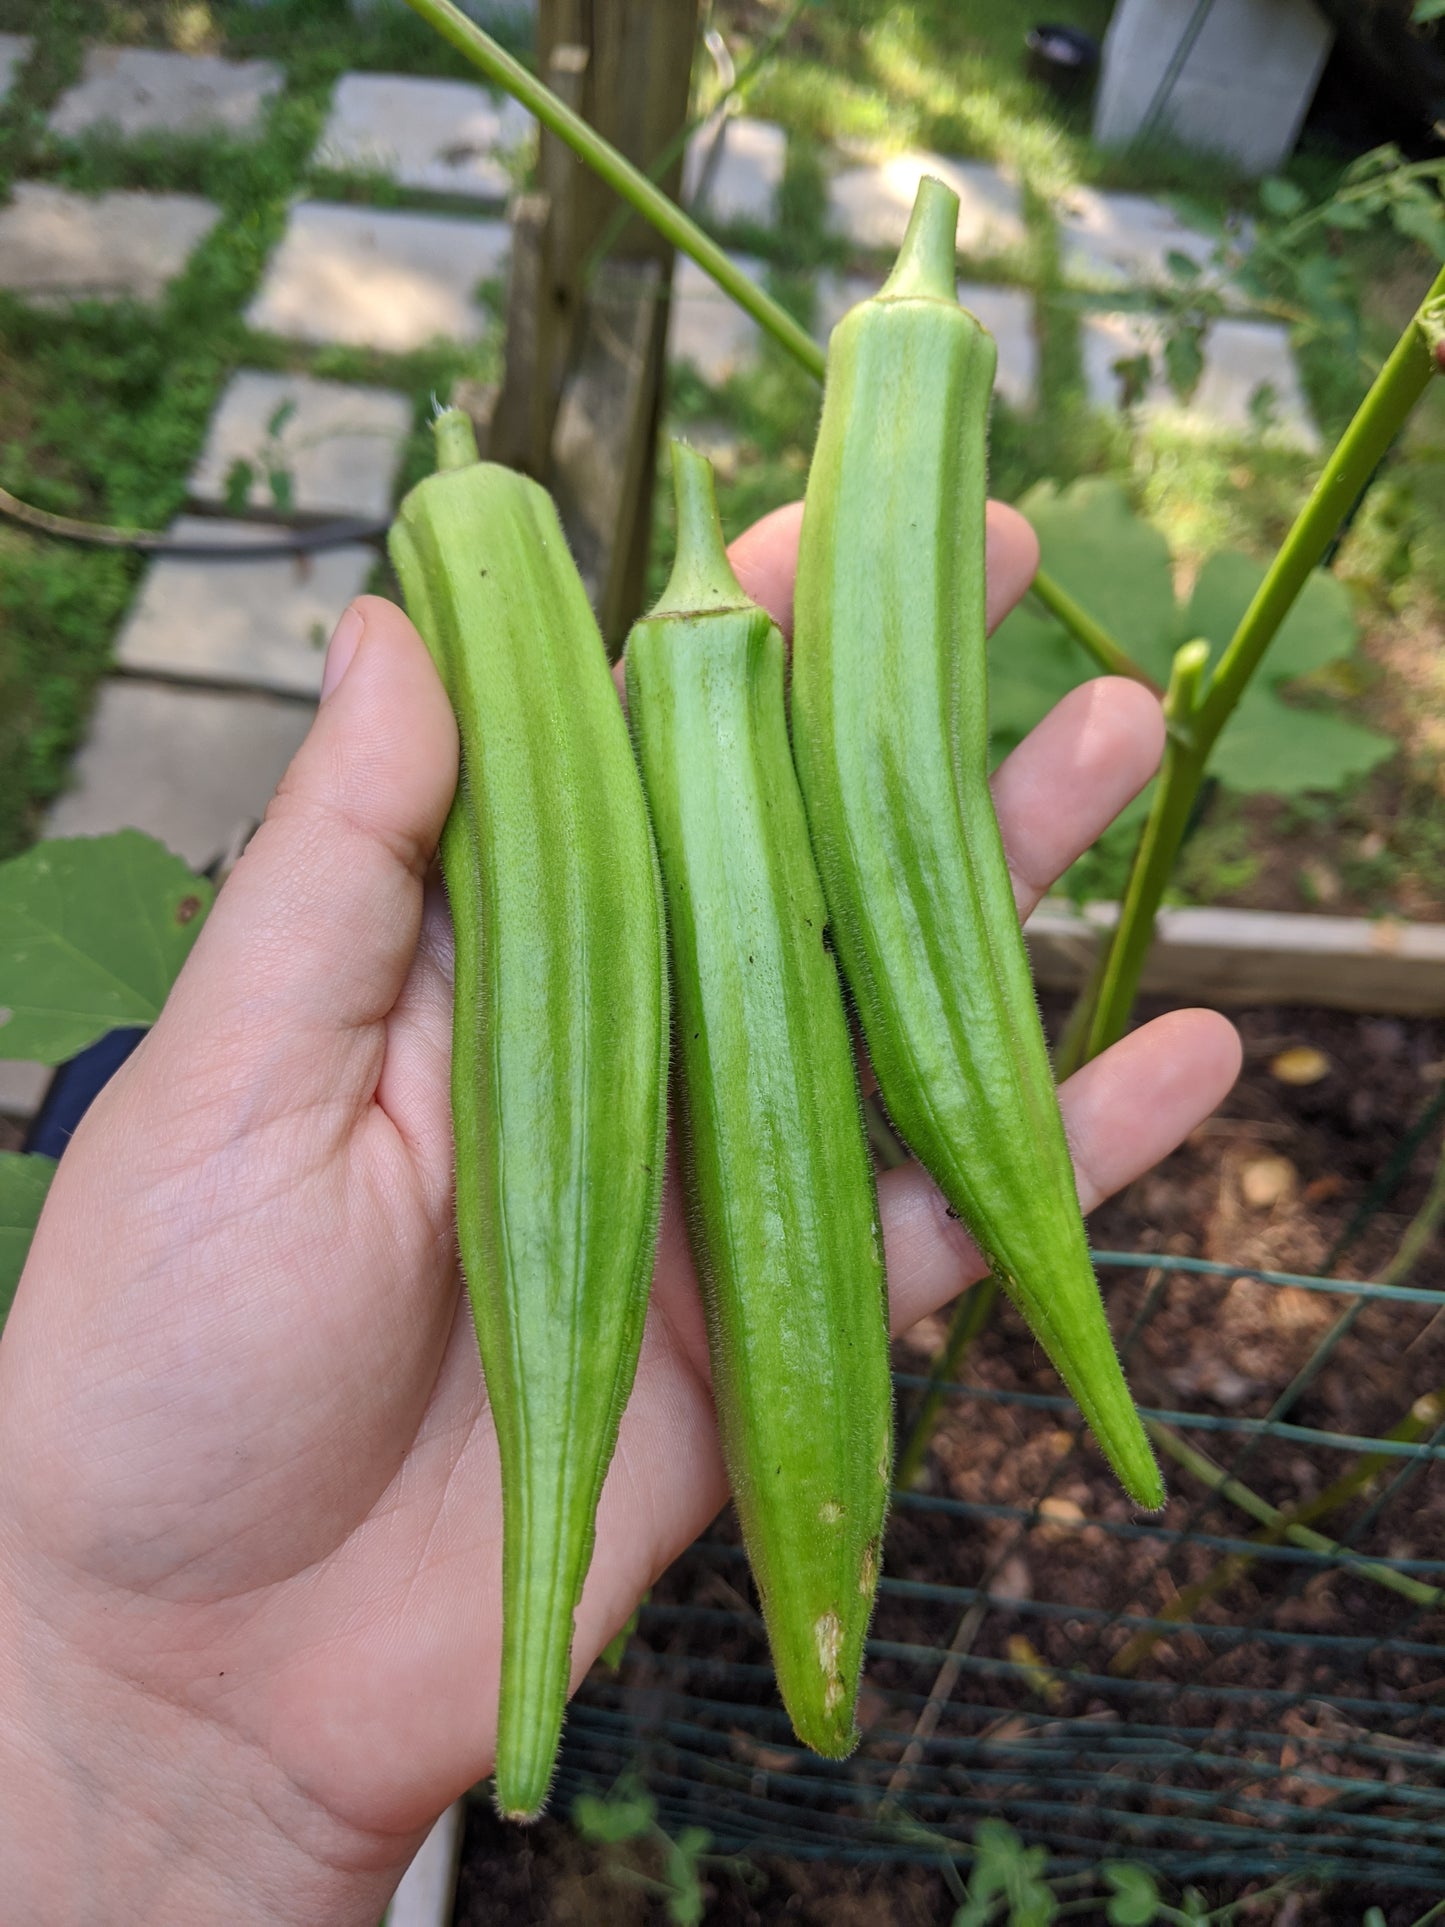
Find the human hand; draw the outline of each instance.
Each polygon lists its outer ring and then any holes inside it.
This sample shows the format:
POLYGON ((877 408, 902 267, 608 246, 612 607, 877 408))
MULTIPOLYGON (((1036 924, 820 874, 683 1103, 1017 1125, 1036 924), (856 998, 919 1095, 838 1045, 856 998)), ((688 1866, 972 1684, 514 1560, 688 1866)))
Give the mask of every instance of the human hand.
MULTIPOLYGON (((0 1682, 10 1718, 0 1740, 0 1889, 27 1923, 104 1919, 372 1922, 430 1821, 490 1767, 499 1665, 501 1518, 496 1445, 454 1247, 449 1109, 450 930, 440 891, 425 881, 456 778, 456 730, 425 649, 400 611, 367 597, 342 619, 328 661, 326 700, 261 829, 223 891, 155 1029, 94 1105, 59 1168, 0 1352, 0 1682)), ((577 1618, 574 1679, 727 1497, 708 1387, 705 1334, 672 1173, 638 1377, 603 1496, 594 1562, 577 1618)), ((994 788, 1022 914, 1152 774, 1163 744, 1159 706, 1133 683, 1098 679, 1068 697, 999 771, 994 788)), ((1063 1100, 1086 1207, 1148 1169, 1216 1105, 1238 1069, 1232 1027, 1197 1010, 1146 1025, 1069 1082, 1063 1100)), ((981 1275, 977 1253, 924 1174, 905 1166, 880 1182, 895 1327, 904 1329, 981 1275)), ((765 519, 732 552, 743 585, 787 622, 799 520, 795 508, 765 519)), ((1024 593, 1037 553, 1020 517, 990 509, 990 612, 995 621, 1024 593)))

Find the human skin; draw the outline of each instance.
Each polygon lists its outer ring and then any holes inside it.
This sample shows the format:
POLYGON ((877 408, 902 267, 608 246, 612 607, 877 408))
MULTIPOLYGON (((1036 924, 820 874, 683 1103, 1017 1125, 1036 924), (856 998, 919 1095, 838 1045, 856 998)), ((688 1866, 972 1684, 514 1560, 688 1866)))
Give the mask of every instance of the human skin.
MULTIPOLYGON (((0 1350, 0 1887, 15 1922, 276 1923, 372 1927, 427 1827, 491 1765, 498 1678, 501 1522, 496 1444, 454 1246, 449 1102, 450 926, 431 866, 456 777, 456 730, 425 648, 398 609, 363 597, 337 625, 318 717, 249 848, 224 888, 155 1028, 95 1103, 60 1164, 0 1350)), ((638 1376, 602 1499, 595 1555, 577 1618, 574 1680, 726 1498, 697 1293, 672 1169, 638 1376)), ((1022 915, 1149 778, 1163 748, 1159 705, 1135 683, 1099 678, 1068 696, 999 770, 993 787, 1022 915)), ((1219 1103, 1239 1068, 1234 1030, 1213 1012, 1181 1011, 1143 1026, 1067 1083, 1062 1102, 1086 1209, 1148 1169, 1219 1103)), ((895 1329, 905 1329, 982 1275, 977 1252, 924 1173, 905 1165, 879 1184, 895 1329)), ((799 510, 769 516, 731 551, 743 585, 788 626, 799 510)), ((1038 555, 1026 523, 995 504, 988 523, 991 621, 1024 593, 1038 555)))

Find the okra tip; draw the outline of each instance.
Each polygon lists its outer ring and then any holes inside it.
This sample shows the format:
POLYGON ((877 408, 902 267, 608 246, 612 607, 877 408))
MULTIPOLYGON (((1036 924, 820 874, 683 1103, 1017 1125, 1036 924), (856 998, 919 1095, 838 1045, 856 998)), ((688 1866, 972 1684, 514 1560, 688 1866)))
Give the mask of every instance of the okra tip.
POLYGON ((957 194, 934 176, 921 178, 899 255, 877 298, 881 300, 923 298, 957 303, 956 238, 960 203, 957 194))
POLYGON ((462 409, 452 406, 439 411, 433 422, 438 471, 448 471, 476 465, 481 459, 472 420, 462 409))
POLYGON ((676 438, 671 445, 677 530, 673 568, 658 605, 651 611, 649 620, 730 609, 746 609, 752 607, 729 562, 716 503, 712 467, 706 457, 676 438))

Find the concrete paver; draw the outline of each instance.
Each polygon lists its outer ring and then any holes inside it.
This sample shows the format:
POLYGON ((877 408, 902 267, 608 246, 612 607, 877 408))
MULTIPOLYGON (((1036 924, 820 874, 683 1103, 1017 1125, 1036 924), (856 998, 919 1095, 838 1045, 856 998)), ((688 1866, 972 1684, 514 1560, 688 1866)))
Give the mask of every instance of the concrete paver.
POLYGON ((786 162, 787 136, 782 126, 737 115, 722 122, 721 147, 713 159, 716 130, 694 136, 685 156, 683 198, 721 227, 742 221, 764 227, 773 225, 786 162))
POLYGON ((1217 240, 1188 226, 1164 203, 1146 195, 1104 192, 1083 188, 1072 191, 1059 206, 1059 224, 1062 268, 1066 279, 1076 284, 1103 288, 1158 287, 1170 282, 1167 255, 1177 251, 1208 272, 1217 240))
POLYGON ((32 45, 31 37, 11 34, 0 34, 0 102, 4 101, 16 75, 29 58, 32 45))
POLYGON ((282 88, 282 72, 275 64, 261 60, 231 61, 218 56, 119 46, 94 46, 87 50, 80 80, 62 95, 49 120, 52 133, 68 138, 102 128, 128 138, 149 133, 253 135, 259 130, 267 105, 282 88))
POLYGON ((157 299, 219 217, 219 209, 204 199, 186 195, 116 191, 90 197, 44 183, 18 182, 7 205, 0 206, 0 286, 37 298, 157 299))
POLYGON ((381 172, 405 187, 504 202, 514 189, 507 154, 527 147, 535 132, 535 121, 514 102, 468 82, 403 75, 354 73, 343 76, 335 88, 330 116, 316 154, 317 163, 331 168, 381 172))
MULTIPOLYGON (((995 391, 1013 407, 1026 410, 1036 399, 1038 376, 1038 348, 1032 295, 1021 289, 960 282, 957 296, 995 336, 998 354, 995 391)), ((875 293, 882 284, 882 277, 823 275, 817 285, 814 334, 825 343, 834 326, 851 307, 875 293)))
POLYGON ((280 375, 244 369, 233 376, 213 417, 204 450, 189 483, 191 500, 210 505, 227 505, 227 477, 237 460, 250 463, 253 477, 246 499, 252 510, 338 516, 383 517, 389 513, 401 449, 412 423, 412 402, 397 392, 294 375, 280 375), (289 499, 279 504, 265 474, 274 467, 289 477, 289 499))
POLYGON ((1139 311, 1088 314, 1081 324, 1081 356, 1086 389, 1091 401, 1100 408, 1117 409, 1124 391, 1114 364, 1147 353, 1153 362, 1153 373, 1138 404, 1146 414, 1163 415, 1205 433, 1221 431, 1245 435, 1257 432, 1252 400, 1261 389, 1269 389, 1269 432, 1274 439, 1314 451, 1321 446, 1319 433, 1309 411, 1286 328, 1283 324, 1227 319, 1209 325, 1202 344, 1203 370, 1189 401, 1181 403, 1162 375, 1163 328, 1159 318, 1139 311))
POLYGON ((251 327, 299 340, 369 347, 388 352, 408 353, 438 336, 471 342, 483 336, 489 320, 475 297, 480 282, 503 273, 510 233, 504 221, 306 202, 297 205, 247 318, 251 327))
MULTIPOLYGON (((314 697, 319 694, 326 642, 345 603, 364 588, 375 558, 365 544, 350 544, 291 559, 221 562, 162 556, 151 564, 117 642, 117 661, 127 671, 314 697)), ((182 517, 172 527, 177 537, 234 537, 238 548, 276 533, 269 525, 182 517)))
MULTIPOLYGON (((716 386, 757 358, 761 337, 758 324, 717 287, 691 260, 679 255, 675 264, 668 335, 668 356, 672 362, 689 364, 706 381, 716 386)), ((754 257, 733 254, 730 258, 755 281, 763 279, 767 264, 754 257)))
POLYGON ((259 817, 310 725, 312 704, 277 697, 194 690, 120 677, 108 680, 102 687, 87 737, 72 767, 72 787, 50 810, 45 833, 56 836, 97 834, 132 825, 156 837, 193 866, 201 869, 223 849, 240 821, 259 817))
POLYGON ((28 1060, 0 1060, 0 1117, 27 1122, 39 1108, 53 1073, 51 1067, 28 1060))
POLYGON ((942 180, 960 196, 957 248, 964 254, 985 256, 1024 247, 1027 237, 1019 185, 998 169, 986 163, 953 160, 924 151, 889 155, 845 169, 834 176, 829 185, 829 220, 834 228, 858 247, 895 252, 901 244, 920 181, 926 173, 942 180))

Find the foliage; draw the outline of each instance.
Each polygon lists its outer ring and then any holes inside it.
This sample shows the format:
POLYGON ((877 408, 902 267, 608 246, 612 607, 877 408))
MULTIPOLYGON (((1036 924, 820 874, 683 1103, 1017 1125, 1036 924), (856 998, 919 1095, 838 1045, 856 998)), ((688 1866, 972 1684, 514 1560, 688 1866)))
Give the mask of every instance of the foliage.
POLYGON ((154 840, 133 829, 107 836, 47 841, 0 866, 0 1043, 8 1056, 59 1064, 114 1028, 153 1023, 202 925, 213 894, 210 884, 154 840))
POLYGON ((662 1856, 662 1878, 647 1875, 629 1861, 612 1854, 608 1867, 615 1877, 658 1893, 664 1900, 669 1920, 677 1927, 699 1927, 706 1912, 706 1892, 700 1869, 712 1843, 707 1830, 689 1826, 674 1838, 657 1823, 655 1801, 638 1782, 625 1781, 605 1800, 589 1795, 579 1796, 572 1808, 572 1822, 581 1836, 592 1844, 612 1849, 629 1844, 649 1845, 662 1856))
POLYGON ((0 1326, 8 1314, 31 1241, 56 1166, 48 1157, 0 1152, 0 1326))
MULTIPOLYGON (((1192 201, 1180 205, 1191 221, 1217 237, 1207 264, 1175 251, 1166 258, 1170 279, 1164 291, 1159 355, 1165 380, 1182 399, 1191 393, 1203 369, 1202 339, 1208 324, 1243 306, 1289 321, 1301 349, 1318 342, 1350 368, 1358 368, 1365 356, 1361 306, 1349 256, 1338 246, 1342 236, 1376 236, 1391 231, 1397 241, 1418 246, 1437 264, 1445 261, 1445 160, 1408 161, 1397 146, 1385 144, 1353 160, 1328 191, 1313 198, 1297 180, 1284 176, 1267 177, 1258 188, 1257 212, 1251 222, 1225 221, 1215 208, 1192 201)), ((1253 398, 1260 428, 1268 427, 1274 398, 1262 391, 1253 398)), ((1132 384, 1138 391, 1154 371, 1152 354, 1140 355, 1132 384)))
MULTIPOLYGON (((1263 565, 1240 552, 1218 551, 1200 569, 1187 604, 1176 603, 1173 569, 1165 539, 1155 527, 1135 516, 1121 487, 1110 480, 1085 481, 1062 490, 1041 483, 1020 504, 1039 534, 1044 565, 1059 582, 1098 617, 1144 669, 1164 684, 1176 647, 1193 636, 1209 641, 1211 662, 1218 659, 1265 574, 1263 565)), ((1287 795, 1340 788, 1391 754, 1390 740, 1328 710, 1300 707, 1282 699, 1282 691, 1351 656, 1357 632, 1347 592, 1335 578, 1317 571, 1299 598, 1220 741, 1210 772, 1236 793, 1287 795)), ((990 702, 997 747, 1012 747, 1060 697, 1095 671, 1053 616, 1028 600, 1003 623, 992 641, 990 702)))

